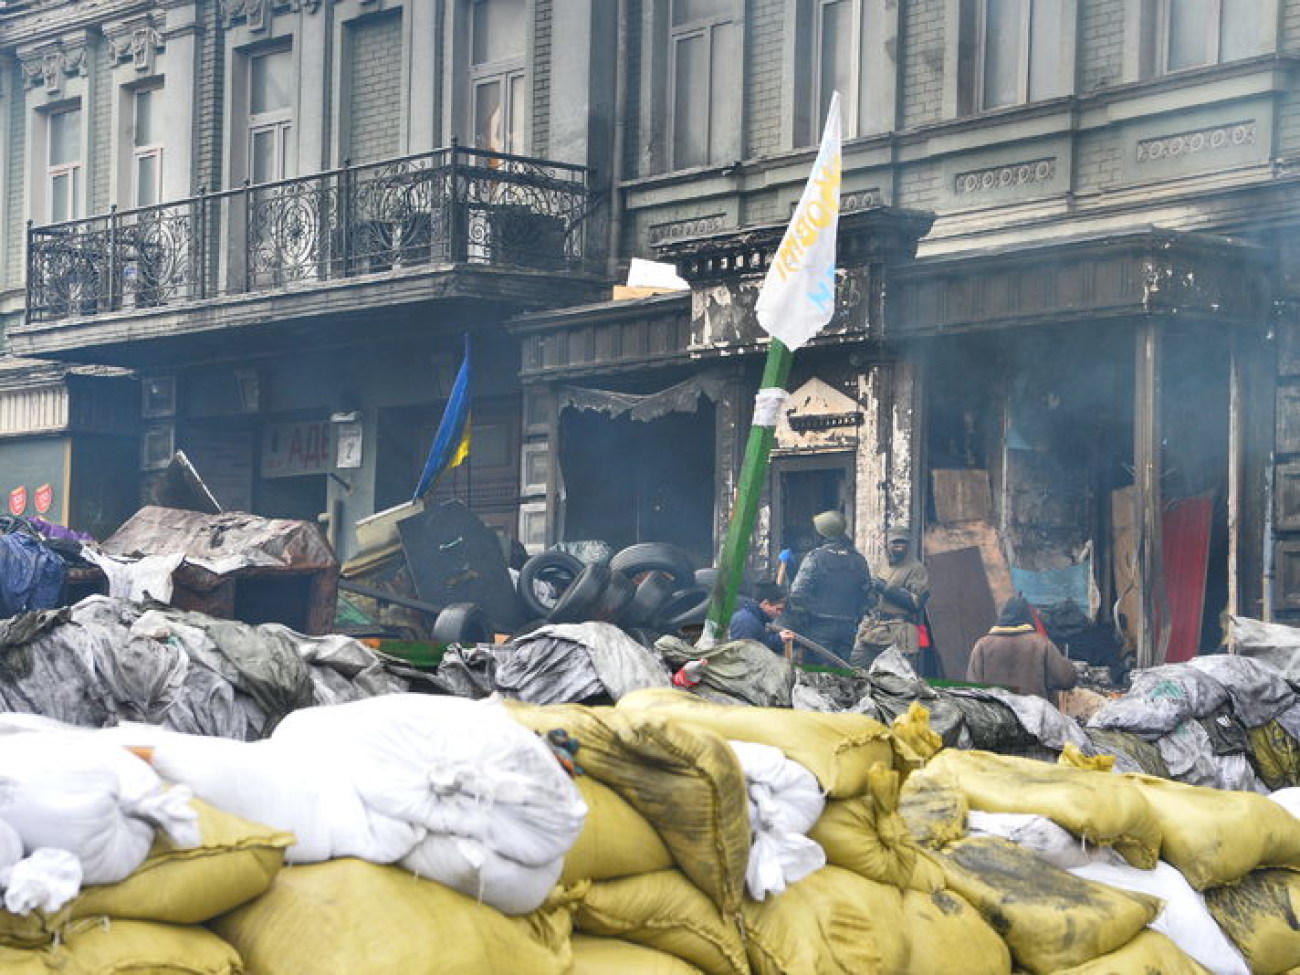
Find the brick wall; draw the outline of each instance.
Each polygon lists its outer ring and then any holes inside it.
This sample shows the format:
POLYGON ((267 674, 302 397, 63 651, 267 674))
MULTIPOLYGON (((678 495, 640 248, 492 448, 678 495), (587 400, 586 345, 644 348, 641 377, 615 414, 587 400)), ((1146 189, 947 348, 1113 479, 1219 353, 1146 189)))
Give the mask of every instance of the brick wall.
POLYGON ((552 54, 552 0, 536 0, 535 19, 535 40, 533 70, 533 126, 531 147, 519 147, 515 150, 529 154, 545 157, 550 153, 549 121, 550 117, 550 78, 552 54))
POLYGON ((1124 0, 1088 0, 1080 4, 1079 25, 1080 46, 1078 50, 1079 94, 1086 94, 1117 83, 1121 80, 1123 65, 1124 0))
POLYGON ((215 3, 200 5, 199 14, 203 28, 198 35, 198 63, 196 67, 197 100, 195 173, 193 190, 204 188, 210 191, 222 189, 222 107, 225 96, 226 80, 224 74, 225 33, 219 27, 220 5, 215 3))
POLYGON ((110 198, 110 182, 111 157, 116 140, 111 127, 111 100, 113 92, 114 78, 106 43, 101 42, 90 44, 87 51, 88 69, 86 99, 83 106, 88 124, 86 163, 88 174, 84 215, 95 215, 107 211, 110 198))
POLYGON ((351 22, 347 27, 350 58, 345 66, 350 102, 348 120, 347 156, 353 164, 372 162, 400 154, 402 93, 401 86, 402 21, 399 10, 351 22))
POLYGON ((746 144, 742 146, 743 155, 748 158, 779 152, 782 148, 780 141, 783 113, 790 110, 784 99, 783 42, 784 0, 754 0, 749 5, 751 19, 748 40, 748 81, 744 109, 748 121, 746 144))
POLYGON ((906 129, 937 122, 942 118, 945 0, 912 0, 902 5, 903 69, 903 97, 902 127, 906 129))
POLYGON ((8 115, 3 121, 4 130, 3 150, 6 154, 8 184, 4 189, 6 223, 0 230, 5 244, 4 265, 6 286, 17 286, 24 277, 23 261, 25 238, 25 229, 23 221, 24 192, 28 181, 22 177, 26 172, 26 121, 21 70, 15 65, 3 81, 10 98, 8 115))
POLYGON ((942 175, 932 164, 917 164, 903 171, 898 181, 898 199, 895 204, 901 207, 928 210, 938 210, 945 193, 945 189, 942 175))
POLYGON ((1122 178, 1122 156, 1123 146, 1117 142, 1113 132, 1103 130, 1099 132, 1081 134, 1078 140, 1074 174, 1074 185, 1076 193, 1085 194, 1100 192, 1118 185, 1122 178))

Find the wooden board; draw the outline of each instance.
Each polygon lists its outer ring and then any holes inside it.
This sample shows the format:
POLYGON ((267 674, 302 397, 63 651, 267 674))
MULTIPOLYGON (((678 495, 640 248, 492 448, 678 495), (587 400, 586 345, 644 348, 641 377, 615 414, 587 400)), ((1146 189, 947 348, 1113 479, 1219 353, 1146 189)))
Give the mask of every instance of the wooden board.
POLYGON ((988 582, 981 553, 975 546, 927 556, 926 563, 929 572, 931 597, 927 609, 937 654, 941 663, 944 679, 965 681, 970 652, 974 644, 996 621, 996 610, 988 582))
POLYGON ((1120 629, 1126 650, 1132 651, 1136 647, 1138 614, 1142 611, 1138 583, 1137 541, 1139 529, 1135 507, 1135 488, 1131 485, 1111 492, 1111 538, 1112 568, 1120 629))
POLYGON ((980 554, 988 587, 996 606, 1000 606, 1014 595, 1015 591, 1001 537, 996 528, 986 522, 969 522, 956 525, 933 525, 926 529, 924 543, 927 566, 931 556, 970 547, 978 548, 980 554))
POLYGON ((938 521, 947 524, 977 521, 987 523, 992 516, 992 498, 988 472, 984 470, 968 469, 937 469, 932 472, 934 502, 938 521))

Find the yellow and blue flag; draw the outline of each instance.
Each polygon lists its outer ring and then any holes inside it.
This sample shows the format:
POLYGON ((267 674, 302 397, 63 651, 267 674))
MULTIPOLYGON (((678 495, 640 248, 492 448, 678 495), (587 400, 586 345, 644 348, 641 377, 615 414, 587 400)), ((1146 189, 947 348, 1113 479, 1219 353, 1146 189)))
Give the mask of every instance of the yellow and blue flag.
POLYGON ((470 381, 471 355, 469 333, 464 337, 464 357, 456 378, 413 498, 416 502, 431 490, 438 479, 446 470, 459 466, 469 455, 471 436, 470 381))

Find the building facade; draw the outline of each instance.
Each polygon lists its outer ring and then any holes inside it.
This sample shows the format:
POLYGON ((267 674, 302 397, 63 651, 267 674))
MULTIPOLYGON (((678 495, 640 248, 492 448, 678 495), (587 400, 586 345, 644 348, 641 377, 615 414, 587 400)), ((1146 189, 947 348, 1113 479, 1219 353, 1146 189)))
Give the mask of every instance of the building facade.
POLYGON ((1300 326, 1297 322, 1300 0, 59 0, 0 4, 0 306, 12 355, 132 369, 142 387, 138 451, 121 461, 139 478, 181 446, 226 506, 332 520, 337 546, 348 554, 353 521, 408 497, 468 332, 475 352, 472 462, 440 486, 534 549, 559 541, 676 541, 707 561, 724 531, 765 349, 751 312, 764 269, 806 177, 831 92, 841 92, 845 135, 838 313, 826 332, 797 355, 753 552, 759 569, 784 545, 802 546, 811 512, 841 506, 865 552, 879 559, 886 527, 910 524, 943 573, 962 574, 958 553, 979 550, 998 592, 1042 585, 1072 586, 1090 619, 1114 621, 1145 663, 1211 642, 1220 612, 1300 619, 1300 326), (606 300, 632 256, 673 261, 691 290, 630 301, 606 300))

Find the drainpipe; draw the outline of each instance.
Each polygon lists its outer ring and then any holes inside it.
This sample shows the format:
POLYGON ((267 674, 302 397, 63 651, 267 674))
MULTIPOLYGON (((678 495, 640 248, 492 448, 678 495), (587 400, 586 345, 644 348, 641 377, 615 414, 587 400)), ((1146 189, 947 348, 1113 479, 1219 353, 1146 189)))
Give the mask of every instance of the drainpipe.
POLYGON ((620 196, 620 188, 624 172, 624 132, 627 121, 627 107, 628 71, 627 67, 628 25, 628 0, 618 0, 616 34, 616 58, 615 97, 613 117, 614 130, 612 140, 609 197, 610 214, 609 247, 607 258, 607 276, 611 279, 616 279, 619 268, 619 251, 623 226, 623 212, 620 196))

